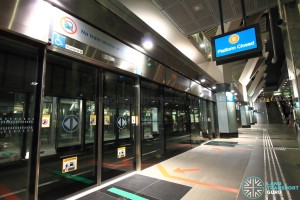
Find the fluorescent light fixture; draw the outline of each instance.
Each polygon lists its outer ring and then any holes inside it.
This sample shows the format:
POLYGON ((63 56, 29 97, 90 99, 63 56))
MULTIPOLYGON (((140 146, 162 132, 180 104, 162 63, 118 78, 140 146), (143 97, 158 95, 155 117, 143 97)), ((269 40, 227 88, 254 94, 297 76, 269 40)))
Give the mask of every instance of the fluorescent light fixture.
POLYGON ((232 88, 231 93, 234 93, 234 90, 232 88))
POLYGON ((203 44, 202 42, 200 45, 201 48, 204 48, 205 46, 204 42, 203 44))
POLYGON ((216 89, 216 86, 212 86, 212 89, 216 89))
POLYGON ((202 82, 200 83, 203 83, 207 80, 204 79, 199 80, 202 82))

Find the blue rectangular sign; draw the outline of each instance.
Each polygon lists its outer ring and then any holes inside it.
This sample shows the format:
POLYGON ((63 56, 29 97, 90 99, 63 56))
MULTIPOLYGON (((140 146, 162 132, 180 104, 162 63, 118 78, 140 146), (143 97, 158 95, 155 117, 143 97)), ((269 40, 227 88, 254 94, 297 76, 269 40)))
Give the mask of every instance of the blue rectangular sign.
POLYGON ((233 94, 230 92, 226 92, 226 101, 229 102, 235 102, 235 98, 233 94))
POLYGON ((217 59, 226 56, 246 51, 258 48, 256 33, 255 27, 254 27, 247 29, 227 35, 222 37, 216 38, 214 42, 215 48, 215 58, 217 59))

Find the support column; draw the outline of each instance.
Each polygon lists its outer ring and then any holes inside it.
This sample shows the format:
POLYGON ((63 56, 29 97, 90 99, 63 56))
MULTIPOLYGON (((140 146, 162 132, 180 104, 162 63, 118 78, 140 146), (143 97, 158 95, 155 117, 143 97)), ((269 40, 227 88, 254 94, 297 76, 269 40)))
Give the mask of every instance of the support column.
POLYGON ((242 104, 240 108, 241 122, 242 128, 251 128, 250 121, 250 112, 249 107, 245 102, 243 105, 242 104))
POLYGON ((236 107, 234 99, 234 95, 230 92, 230 84, 229 84, 223 83, 225 84, 217 84, 216 87, 217 111, 218 109, 218 121, 220 136, 221 138, 234 137, 238 137, 237 123, 236 116, 236 107))

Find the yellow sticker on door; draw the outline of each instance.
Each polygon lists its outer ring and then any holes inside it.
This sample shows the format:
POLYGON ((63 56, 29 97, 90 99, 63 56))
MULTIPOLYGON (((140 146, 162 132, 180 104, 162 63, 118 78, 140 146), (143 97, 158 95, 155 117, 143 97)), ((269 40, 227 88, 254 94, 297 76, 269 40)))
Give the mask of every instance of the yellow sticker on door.
POLYGON ((96 115, 90 115, 90 126, 95 126, 96 124, 96 115))
POLYGON ((64 159, 63 158, 62 167, 62 173, 64 173, 72 171, 77 170, 77 157, 72 157, 64 159))
POLYGON ((122 158, 126 156, 126 147, 121 147, 119 148, 118 149, 117 154, 117 158, 122 158))
POLYGON ((110 125, 110 115, 105 115, 104 118, 104 125, 110 125))

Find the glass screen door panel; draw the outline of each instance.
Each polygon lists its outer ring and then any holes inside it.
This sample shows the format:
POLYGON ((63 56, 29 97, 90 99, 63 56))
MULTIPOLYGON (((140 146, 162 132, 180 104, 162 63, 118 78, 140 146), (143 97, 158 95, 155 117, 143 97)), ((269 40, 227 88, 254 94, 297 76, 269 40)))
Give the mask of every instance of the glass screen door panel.
POLYGON ((134 151, 135 117, 134 103, 135 103, 134 83, 133 79, 122 75, 109 72, 105 72, 104 77, 104 118, 103 149, 102 176, 102 181, 110 179, 127 172, 134 170, 135 166, 134 165, 135 156, 134 151))
POLYGON ((191 138, 190 127, 190 120, 188 100, 186 94, 182 92, 177 91, 173 89, 165 87, 164 90, 164 96, 166 101, 164 104, 164 115, 166 135, 166 150, 167 154, 171 154, 175 155, 187 150, 191 148, 190 142, 191 138))
POLYGON ((163 99, 162 88, 157 84, 143 80, 141 82, 141 115, 142 147, 142 169, 149 167, 161 161, 163 156, 165 153, 164 132, 163 121, 163 99))
POLYGON ((50 122, 42 127, 41 140, 41 149, 40 176, 39 199, 58 199, 92 186, 96 184, 96 167, 97 163, 95 150, 97 129, 97 112, 96 107, 97 87, 97 68, 81 62, 65 57, 49 53, 47 59, 45 82, 45 92, 43 108, 43 119, 50 122))

